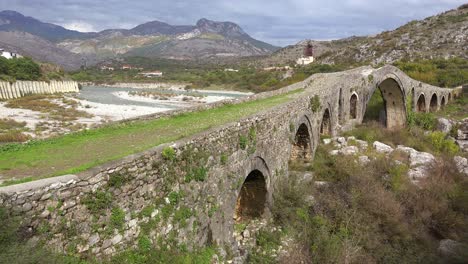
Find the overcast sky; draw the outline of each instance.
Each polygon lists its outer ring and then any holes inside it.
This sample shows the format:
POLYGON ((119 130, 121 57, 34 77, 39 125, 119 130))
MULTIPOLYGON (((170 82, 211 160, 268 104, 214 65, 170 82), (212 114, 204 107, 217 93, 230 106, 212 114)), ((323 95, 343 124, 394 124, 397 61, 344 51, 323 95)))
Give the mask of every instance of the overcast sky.
POLYGON ((96 31, 112 28, 130 28, 142 23, 154 20, 158 20, 172 24, 195 24, 198 19, 203 18, 219 21, 231 21, 237 23, 248 33, 255 38, 280 46, 292 44, 304 39, 328 40, 358 35, 376 34, 384 30, 393 29, 415 19, 421 19, 459 6, 468 0, 267 0, 131 0, 0 0, 0 10, 15 10, 25 15, 34 17, 46 22, 58 24, 70 29, 82 31, 96 31))

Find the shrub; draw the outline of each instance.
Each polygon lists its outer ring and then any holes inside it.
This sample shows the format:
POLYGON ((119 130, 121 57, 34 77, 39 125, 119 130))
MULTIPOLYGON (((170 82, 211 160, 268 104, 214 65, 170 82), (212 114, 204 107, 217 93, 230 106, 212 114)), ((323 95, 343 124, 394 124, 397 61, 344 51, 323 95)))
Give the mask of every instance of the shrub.
POLYGON ((105 213, 105 210, 110 208, 112 203, 112 197, 110 193, 101 191, 97 191, 96 193, 92 193, 85 196, 82 201, 91 212, 91 213, 96 214, 101 214, 105 213))
POLYGON ((413 121, 414 125, 415 125, 422 128, 422 129, 429 130, 435 130, 437 126, 437 120, 433 114, 431 113, 414 113, 414 119, 413 121))
POLYGON ((456 154, 459 150, 459 148, 455 143, 455 142, 449 139, 446 139, 446 135, 443 132, 437 131, 429 134, 428 137, 430 143, 434 148, 437 151, 441 153, 446 153, 452 155, 456 154))
POLYGON ((239 138, 239 147, 243 150, 245 150, 247 146, 248 142, 248 138, 246 136, 242 135, 240 135, 239 138))
POLYGON ((116 207, 112 209, 110 220, 110 227, 113 229, 117 229, 121 231, 123 230, 125 222, 125 212, 120 208, 116 207))
POLYGON ((163 159, 170 161, 174 161, 176 157, 176 155, 175 150, 171 147, 165 147, 162 152, 162 155, 163 159))
POLYGON ((320 99, 318 95, 314 95, 310 100, 310 107, 312 111, 312 112, 316 113, 320 108, 321 106, 320 99))

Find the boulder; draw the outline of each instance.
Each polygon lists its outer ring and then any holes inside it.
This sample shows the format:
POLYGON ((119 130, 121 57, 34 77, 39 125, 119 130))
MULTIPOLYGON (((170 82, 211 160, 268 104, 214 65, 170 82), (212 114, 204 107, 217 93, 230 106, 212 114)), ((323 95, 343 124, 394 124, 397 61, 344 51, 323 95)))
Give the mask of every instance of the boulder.
POLYGON ((368 146, 368 142, 361 140, 355 140, 359 147, 359 148, 363 150, 367 150, 368 146))
POLYGON ((410 166, 413 167, 421 166, 422 165, 427 166, 433 164, 435 160, 435 157, 431 154, 430 153, 414 151, 410 153, 410 166))
POLYGON ((444 239, 439 242, 438 253, 444 256, 452 256, 456 254, 462 248, 462 244, 454 240, 448 239, 444 239))
POLYGON ((459 172, 468 176, 468 159, 459 156, 455 156, 454 159, 454 161, 459 172))
POLYGON ((358 160, 359 162, 359 164, 364 165, 368 164, 370 161, 369 157, 367 156, 362 155, 364 156, 359 156, 358 160))
POLYGON ((375 141, 373 144, 374 149, 378 152, 381 153, 389 153, 393 151, 393 148, 385 144, 378 141, 375 141))
POLYGON ((353 155, 357 153, 358 153, 359 149, 355 146, 349 146, 342 148, 340 151, 341 154, 346 155, 353 155))
POLYGON ((449 120, 445 118, 438 118, 437 121, 438 121, 437 128, 440 131, 447 134, 450 133, 451 130, 453 126, 450 120, 449 120))
POLYGON ((336 140, 337 142, 343 145, 345 145, 347 141, 346 142, 346 138, 342 137, 337 137, 336 140))
POLYGON ((323 138, 323 143, 326 145, 330 144, 332 141, 330 138, 325 138, 324 140, 323 138))

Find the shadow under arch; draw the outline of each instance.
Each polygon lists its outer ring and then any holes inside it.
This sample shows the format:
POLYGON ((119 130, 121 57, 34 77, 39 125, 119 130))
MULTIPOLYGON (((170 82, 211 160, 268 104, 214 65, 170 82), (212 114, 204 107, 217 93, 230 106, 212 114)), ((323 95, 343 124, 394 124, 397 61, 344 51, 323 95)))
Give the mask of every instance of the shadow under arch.
POLYGON ((357 117, 358 98, 358 97, 356 93, 353 93, 350 98, 350 118, 352 119, 356 119, 357 117))
POLYGON ((332 135, 332 131, 331 114, 328 107, 326 108, 322 116, 322 118, 320 126, 320 134, 323 135, 330 136, 332 135))
POLYGON ((292 143, 290 157, 290 161, 303 160, 311 160, 312 158, 314 146, 314 138, 312 130, 312 126, 310 120, 307 115, 304 114, 297 122, 298 126, 294 138, 294 142, 292 143))
POLYGON ((424 94, 422 92, 419 96, 418 101, 417 99, 416 110, 418 112, 426 112, 426 99, 424 94))
POLYGON ((431 98, 430 103, 430 108, 429 106, 430 112, 436 112, 438 108, 438 102, 437 104, 438 100, 437 95, 434 93, 431 98))
POLYGON ((398 77, 390 73, 389 75, 385 76, 373 90, 372 95, 368 100, 366 106, 366 112, 365 116, 376 116, 381 123, 385 124, 386 127, 390 129, 399 128, 406 126, 406 121, 407 117, 406 112, 405 93, 401 82, 398 77), (380 93, 381 97, 381 101, 374 102, 375 95, 380 93), (375 103, 382 104, 380 107, 371 105, 375 103), (370 108, 373 111, 378 111, 378 113, 369 113, 370 108))
POLYGON ((270 175, 269 169, 264 159, 259 156, 255 156, 250 162, 250 167, 247 171, 242 185, 238 191, 233 217, 235 222, 238 223, 249 221, 253 219, 260 218, 267 212, 271 199, 271 195, 269 191, 270 175))

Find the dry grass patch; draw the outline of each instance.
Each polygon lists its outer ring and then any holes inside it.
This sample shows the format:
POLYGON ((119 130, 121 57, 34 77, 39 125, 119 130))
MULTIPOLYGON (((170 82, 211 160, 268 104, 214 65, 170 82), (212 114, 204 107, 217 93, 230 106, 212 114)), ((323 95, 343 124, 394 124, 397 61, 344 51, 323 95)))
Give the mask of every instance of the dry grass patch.
POLYGON ((57 95, 32 95, 24 97, 11 100, 6 104, 6 107, 13 108, 28 109, 33 111, 37 111, 48 115, 52 119, 60 121, 72 121, 82 117, 89 118, 93 116, 89 113, 82 111, 76 109, 80 104, 76 101, 71 99, 63 98, 57 95), (63 104, 59 104, 60 101, 63 104))

